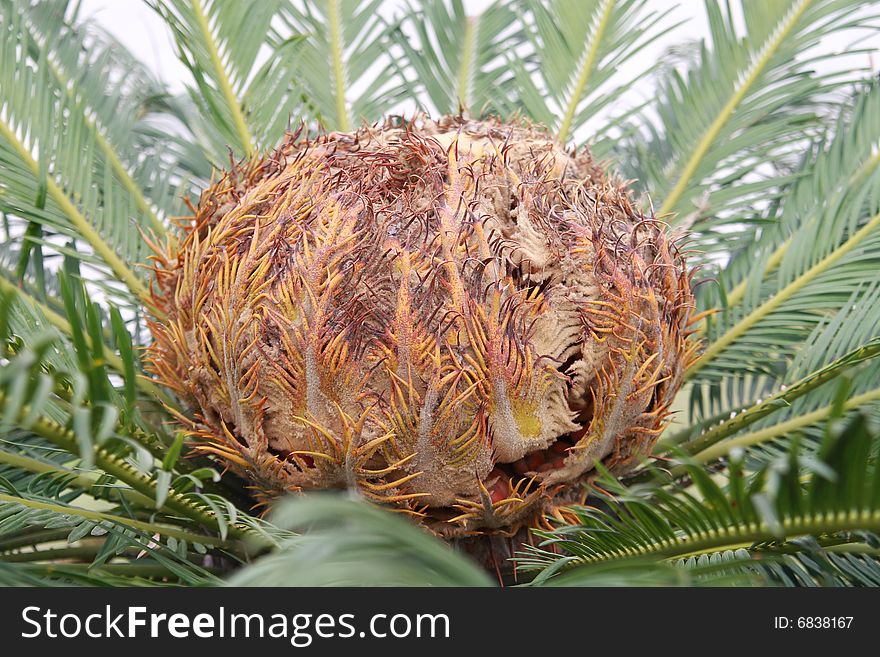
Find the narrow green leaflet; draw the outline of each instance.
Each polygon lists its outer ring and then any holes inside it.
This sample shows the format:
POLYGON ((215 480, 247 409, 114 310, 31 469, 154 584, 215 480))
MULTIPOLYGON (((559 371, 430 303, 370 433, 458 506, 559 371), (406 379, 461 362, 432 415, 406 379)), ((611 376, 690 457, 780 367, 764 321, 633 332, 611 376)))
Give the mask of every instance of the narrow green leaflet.
POLYGON ((168 23, 172 30, 181 60, 193 75, 188 97, 195 111, 184 111, 183 120, 214 166, 222 166, 228 163, 230 148, 234 158, 249 157, 259 150, 273 148, 290 123, 301 119, 299 80, 293 66, 301 57, 297 34, 290 32, 280 36, 273 27, 273 19, 279 16, 282 0, 253 1, 223 0, 150 0, 150 4, 168 23))
POLYGON ((324 129, 348 131, 355 129, 363 122, 376 122, 406 94, 406 87, 398 69, 394 66, 388 53, 391 42, 389 34, 394 26, 385 22, 379 10, 383 5, 382 0, 304 0, 283 2, 280 18, 287 31, 305 36, 296 53, 295 69, 311 112, 324 129))

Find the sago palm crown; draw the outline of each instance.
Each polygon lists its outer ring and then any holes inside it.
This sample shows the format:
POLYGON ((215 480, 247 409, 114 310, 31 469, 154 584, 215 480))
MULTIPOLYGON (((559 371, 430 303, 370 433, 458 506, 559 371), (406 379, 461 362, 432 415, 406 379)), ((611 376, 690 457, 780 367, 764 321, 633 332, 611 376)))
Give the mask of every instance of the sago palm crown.
POLYGON ((597 583, 879 585, 880 475, 876 468, 880 398, 880 92, 870 70, 880 16, 870 3, 842 0, 705 2, 706 36, 694 43, 685 10, 640 0, 503 0, 491 3, 328 0, 147 0, 190 78, 185 95, 174 95, 128 49, 67 1, 0 0, 0 421, 0 582, 7 584, 380 584, 597 583))
POLYGON ((263 495, 301 489, 349 488, 420 514, 441 534, 513 528, 538 515, 556 496, 569 501, 582 496, 581 478, 599 462, 623 471, 653 446, 695 347, 688 342, 688 315, 693 305, 687 269, 659 223, 633 210, 623 185, 608 178, 586 153, 568 155, 536 129, 448 118, 398 126, 390 124, 308 140, 291 137, 272 155, 231 170, 204 192, 183 238, 158 259, 155 304, 163 319, 152 323, 151 369, 198 413, 191 430, 206 452, 223 457, 263 495))

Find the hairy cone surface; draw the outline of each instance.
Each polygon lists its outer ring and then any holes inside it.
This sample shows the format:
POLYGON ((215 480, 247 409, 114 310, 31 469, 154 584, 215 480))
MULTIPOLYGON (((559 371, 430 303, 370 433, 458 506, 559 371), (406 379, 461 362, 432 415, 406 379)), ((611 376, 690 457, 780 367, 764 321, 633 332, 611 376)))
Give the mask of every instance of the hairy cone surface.
POLYGON ((308 141, 291 135, 274 155, 234 167, 203 193, 196 212, 182 223, 184 235, 157 256, 155 302, 167 317, 152 324, 151 370, 193 408, 190 429, 201 449, 217 455, 251 482, 264 501, 287 490, 348 488, 419 515, 431 529, 448 537, 482 531, 511 533, 559 504, 579 499, 585 478, 599 461, 616 471, 625 470, 652 447, 695 349, 687 327, 693 301, 686 264, 660 224, 636 212, 623 185, 607 177, 586 152, 568 154, 537 128, 448 117, 438 121, 396 122, 308 141))

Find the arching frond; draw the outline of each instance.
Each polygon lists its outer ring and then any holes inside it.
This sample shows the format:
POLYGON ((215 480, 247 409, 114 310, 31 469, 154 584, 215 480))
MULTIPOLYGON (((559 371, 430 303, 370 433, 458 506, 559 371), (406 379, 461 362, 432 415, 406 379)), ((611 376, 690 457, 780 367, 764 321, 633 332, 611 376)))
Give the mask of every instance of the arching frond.
MULTIPOLYGON (((102 272, 108 291, 114 290, 124 298, 141 301, 147 299, 143 272, 134 269, 131 264, 143 261, 147 248, 140 231, 161 229, 162 225, 146 202, 133 191, 139 189, 120 161, 77 91, 73 92, 55 59, 58 55, 30 27, 28 15, 20 10, 17 4, 4 2, 0 7, 0 49, 4 53, 0 67, 0 96, 3 102, 0 117, 0 157, 5 174, 0 182, 0 210, 40 228, 40 232, 29 232, 30 244, 42 249, 53 234, 73 241, 84 252, 73 254, 102 272)), ((77 60, 83 68, 92 64, 87 56, 77 60)))
POLYGON ((297 34, 278 34, 273 27, 281 6, 281 0, 252 1, 244 2, 225 0, 150 0, 150 4, 166 21, 173 31, 181 60, 194 77, 189 96, 197 111, 187 117, 195 139, 201 142, 213 164, 219 166, 226 162, 226 147, 230 148, 235 158, 252 156, 256 150, 273 147, 291 122, 301 119, 298 81, 293 65, 299 57, 297 34))
MULTIPOLYGON (((816 463, 801 460, 797 444, 779 460, 768 465, 750 480, 744 473, 741 457, 732 456, 726 485, 718 484, 699 464, 686 464, 686 472, 694 484, 693 492, 675 484, 658 487, 624 487, 609 479, 601 481, 604 492, 595 492, 603 506, 573 508, 578 521, 543 534, 543 544, 525 551, 518 561, 521 568, 542 571, 542 577, 598 564, 648 558, 674 560, 744 548, 754 557, 768 553, 801 552, 798 536, 813 536, 835 545, 861 542, 859 533, 880 531, 880 474, 875 463, 880 441, 863 417, 858 416, 846 425, 830 424, 816 463)), ((878 571, 875 556, 871 568, 878 571)))
MULTIPOLYGON (((815 175, 803 178, 782 202, 791 208, 786 230, 790 236, 785 246, 775 246, 771 237, 767 249, 755 253, 755 265, 747 282, 748 294, 736 305, 709 319, 706 332, 706 350, 688 374, 696 381, 713 381, 745 371, 756 373, 784 366, 817 323, 843 306, 854 292, 874 282, 880 257, 880 207, 877 203, 877 190, 880 185, 880 170, 868 165, 873 161, 872 146, 880 137, 880 89, 873 88, 864 92, 858 99, 851 126, 837 136, 825 158, 819 158, 815 175), (845 160, 844 169, 854 168, 859 174, 859 185, 835 187, 840 171, 827 165, 845 160), (803 212, 805 197, 812 212, 803 212), (776 258, 778 266, 772 267, 771 258, 776 258)), ((851 175, 844 171, 844 181, 851 175)))
POLYGON ((506 111, 506 91, 510 91, 512 74, 506 55, 522 43, 522 27, 518 22, 517 7, 511 2, 492 3, 482 14, 467 15, 465 3, 460 0, 433 0, 429 2, 409 3, 404 19, 391 35, 404 53, 398 66, 411 68, 414 74, 410 82, 427 96, 430 110, 440 114, 456 114, 462 107, 475 116, 506 111))
MULTIPOLYGON (((651 67, 649 62, 631 79, 611 82, 622 65, 636 60, 644 47, 663 33, 659 23, 668 13, 670 9, 659 9, 641 0, 592 0, 588 2, 572 3, 562 0, 550 2, 523 2, 528 20, 528 39, 534 53, 534 61, 525 65, 517 65, 515 56, 509 57, 517 75, 515 80, 523 107, 532 118, 554 129, 559 142, 566 143, 581 126, 618 100, 651 67)), ((599 131, 603 133, 614 126, 608 121, 599 131)), ((600 133, 593 133, 588 137, 595 140, 600 133)))
POLYGON ((786 159, 796 155, 807 139, 821 130, 829 93, 846 81, 863 77, 862 72, 818 75, 813 72, 818 60, 829 60, 835 53, 807 56, 823 38, 846 39, 846 30, 855 25, 870 26, 871 16, 855 20, 861 4, 842 0, 775 0, 771 2, 705 3, 711 37, 701 45, 693 63, 685 71, 673 66, 663 75, 656 93, 657 103, 636 122, 639 128, 626 143, 629 156, 623 168, 625 177, 637 178, 649 194, 660 217, 696 231, 700 251, 723 253, 741 230, 748 228, 746 212, 755 202, 768 203, 780 190, 779 169, 784 175, 786 159), (743 13, 746 33, 741 36, 735 25, 735 8, 743 13))

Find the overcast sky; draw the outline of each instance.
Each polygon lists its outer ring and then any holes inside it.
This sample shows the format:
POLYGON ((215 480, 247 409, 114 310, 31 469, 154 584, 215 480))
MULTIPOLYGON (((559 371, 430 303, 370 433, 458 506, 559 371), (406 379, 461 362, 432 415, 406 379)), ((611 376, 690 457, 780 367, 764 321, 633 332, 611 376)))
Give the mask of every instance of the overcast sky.
MULTIPOLYGON (((154 69, 160 78, 166 82, 175 93, 183 90, 188 81, 188 73, 176 58, 175 50, 170 32, 161 19, 141 0, 82 0, 82 16, 92 17, 128 46, 133 53, 154 69)), ((708 34, 708 29, 702 0, 680 0, 677 8, 667 20, 671 22, 684 20, 687 24, 659 38, 641 53, 639 59, 621 67, 620 74, 624 80, 646 68, 646 62, 656 62, 669 47, 680 44, 683 39, 697 39, 708 34)), ((863 55, 846 62, 849 66, 871 66, 875 73, 880 65, 880 35, 876 35, 868 41, 860 43, 860 47, 869 46, 877 51, 873 56, 863 55)), ((837 51, 846 49, 857 36, 851 33, 842 41, 823 43, 825 49, 837 51)), ((469 14, 478 14, 489 4, 491 0, 463 0, 469 14)), ((880 13, 880 2, 865 1, 865 12, 880 13)), ((741 17, 737 15, 740 31, 744 28, 741 17)), ((665 1, 651 0, 659 6, 665 6, 665 1)), ((391 15, 394 6, 392 2, 386 10, 391 15)))

